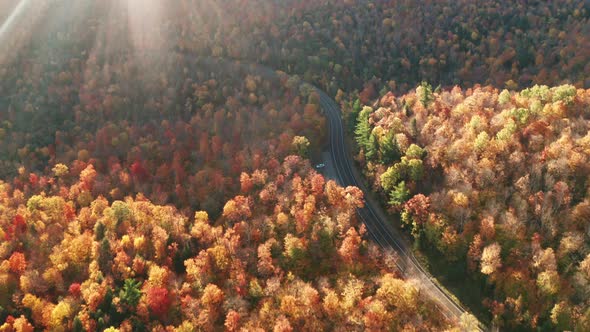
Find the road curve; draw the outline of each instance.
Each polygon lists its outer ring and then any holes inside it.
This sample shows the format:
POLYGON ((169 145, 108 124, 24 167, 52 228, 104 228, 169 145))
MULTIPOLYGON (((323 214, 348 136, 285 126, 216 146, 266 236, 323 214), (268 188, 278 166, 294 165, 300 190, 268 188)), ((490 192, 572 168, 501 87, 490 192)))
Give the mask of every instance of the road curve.
MULTIPOLYGON (((353 163, 352 157, 348 152, 341 116, 341 111, 335 101, 322 90, 308 83, 302 82, 307 87, 316 91, 320 97, 320 105, 329 123, 329 151, 339 184, 343 186, 356 186, 365 193, 365 206, 357 210, 359 216, 366 226, 370 237, 385 251, 396 252, 399 258, 396 263, 400 271, 405 277, 417 280, 421 291, 425 293, 438 303, 443 314, 448 318, 458 320, 462 314, 468 312, 461 304, 455 301, 452 297, 433 281, 433 277, 424 269, 414 256, 410 247, 402 238, 398 231, 394 228, 386 215, 378 204, 369 198, 369 193, 353 163)), ((220 65, 229 63, 243 67, 248 71, 267 78, 277 78, 277 72, 266 66, 215 57, 202 57, 196 56, 190 52, 177 50, 178 53, 209 65, 220 65)), ((0 97, 0 100, 10 100, 17 95, 0 97)), ((478 330, 482 331, 486 329, 480 322, 478 330)))
MULTIPOLYGON (((398 231, 392 226, 390 221, 379 205, 367 197, 369 192, 354 165, 352 157, 348 152, 341 116, 341 112, 337 103, 323 91, 317 88, 313 87, 320 96, 320 105, 329 123, 329 150, 339 183, 343 186, 356 186, 365 193, 365 206, 357 210, 359 216, 365 224, 372 239, 382 248, 387 251, 395 251, 399 258, 397 262, 398 267, 405 277, 417 279, 422 291, 424 291, 439 304, 444 315, 449 318, 459 320, 460 316, 468 311, 461 304, 456 302, 450 295, 433 281, 433 277, 424 269, 414 256, 410 247, 402 238, 398 231)), ((482 331, 486 328, 480 323, 479 330, 482 331)))

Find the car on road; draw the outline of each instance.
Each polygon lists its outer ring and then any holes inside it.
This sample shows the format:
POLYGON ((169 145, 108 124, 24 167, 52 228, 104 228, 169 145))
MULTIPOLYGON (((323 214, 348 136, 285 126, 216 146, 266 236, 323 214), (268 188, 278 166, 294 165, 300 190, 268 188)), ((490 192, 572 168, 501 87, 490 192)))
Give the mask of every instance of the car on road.
POLYGON ((321 164, 318 164, 314 167, 317 169, 321 169, 325 167, 326 165, 323 163, 319 163, 321 164))

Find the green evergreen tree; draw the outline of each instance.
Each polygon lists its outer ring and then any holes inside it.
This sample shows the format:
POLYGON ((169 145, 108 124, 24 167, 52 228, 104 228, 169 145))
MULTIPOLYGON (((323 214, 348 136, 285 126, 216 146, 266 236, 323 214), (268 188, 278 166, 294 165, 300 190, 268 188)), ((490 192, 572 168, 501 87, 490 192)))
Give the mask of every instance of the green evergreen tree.
POLYGON ((380 146, 381 152, 381 158, 383 163, 387 165, 391 164, 400 160, 401 154, 396 138, 395 138, 393 130, 389 130, 382 141, 380 146))
POLYGON ((417 137, 419 133, 418 130, 416 117, 411 120, 411 128, 410 132, 412 137, 415 138, 417 137))
POLYGON ((429 105, 434 99, 433 93, 432 86, 426 82, 423 81, 417 89, 417 94, 420 101, 426 109, 429 105))
POLYGON ((111 262, 112 258, 112 255, 110 251, 110 244, 108 238, 104 237, 100 243, 99 255, 98 259, 99 267, 101 271, 107 273, 110 269, 111 262))
POLYGON ((376 137, 373 133, 371 133, 366 147, 365 150, 365 154, 367 159, 370 160, 375 160, 378 154, 378 141, 376 137))
POLYGON ((362 109, 362 108, 361 104, 360 99, 357 98, 354 102, 353 105, 353 113, 354 111, 357 115, 362 109))
POLYGON ((95 225, 94 229, 95 235, 95 239, 98 241, 100 241, 104 239, 106 229, 105 225, 100 221, 98 221, 95 225))
POLYGON ((380 177, 381 185, 386 192, 388 192, 393 189, 396 184, 403 178, 402 163, 398 163, 388 168, 380 177))
POLYGON ((363 150, 367 152, 370 142, 371 131, 371 127, 369 123, 369 117, 372 110, 370 107, 365 107, 359 114, 357 123, 355 131, 355 135, 358 146, 363 150))
POLYGON ((396 185, 390 193, 390 197, 389 204, 395 207, 399 206, 403 204, 409 199, 410 195, 410 191, 406 188, 405 181, 401 181, 400 183, 396 185))
POLYGON ((141 282, 134 279, 126 279, 123 287, 120 291, 119 296, 122 302, 128 305, 133 308, 137 305, 141 296, 141 282))
POLYGON ((348 125, 349 130, 353 130, 355 126, 357 123, 358 116, 361 110, 362 110, 362 106, 360 100, 357 98, 354 102, 352 106, 351 110, 348 115, 348 125))
POLYGON ((77 332, 84 332, 85 330, 83 327, 82 323, 79 317, 77 315, 74 319, 72 327, 72 331, 77 332))

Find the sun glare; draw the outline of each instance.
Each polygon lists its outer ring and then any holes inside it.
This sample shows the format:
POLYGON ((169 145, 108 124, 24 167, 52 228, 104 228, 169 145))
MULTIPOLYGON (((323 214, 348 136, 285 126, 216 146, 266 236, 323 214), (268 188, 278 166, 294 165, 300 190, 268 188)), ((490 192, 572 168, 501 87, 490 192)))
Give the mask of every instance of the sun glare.
MULTIPOLYGON (((14 8, 10 14, 0 26, 0 46, 0 63, 6 62, 8 57, 19 47, 15 47, 19 42, 18 34, 22 33, 24 31, 18 31, 17 27, 27 23, 32 24, 33 17, 29 11, 29 15, 24 15, 31 4, 32 0, 21 0, 14 8)), ((6 3, 2 3, 2 5, 6 5, 6 3)))
POLYGON ((0 331, 350 331, 590 331, 590 46, 590 0, 521 1, 493 0, 425 1, 385 0, 0 0, 0 331))
POLYGON ((164 24, 165 10, 163 2, 159 0, 127 0, 128 29, 131 45, 136 52, 140 52, 148 50, 163 50, 165 47, 165 39, 163 34, 164 24))

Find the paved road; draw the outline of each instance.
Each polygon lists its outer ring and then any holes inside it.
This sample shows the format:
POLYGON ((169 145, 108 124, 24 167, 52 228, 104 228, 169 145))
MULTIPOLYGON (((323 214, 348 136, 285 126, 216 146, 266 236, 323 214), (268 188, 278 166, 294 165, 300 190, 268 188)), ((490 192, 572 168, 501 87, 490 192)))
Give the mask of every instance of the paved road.
MULTIPOLYGON (((434 282, 428 272, 424 270, 413 254, 411 248, 402 238, 398 231, 391 225, 391 221, 376 202, 369 197, 369 193, 353 163, 351 155, 348 151, 344 134, 344 129, 341 118, 341 112, 338 105, 322 90, 315 88, 320 96, 320 104, 329 122, 330 138, 329 151, 338 181, 343 186, 358 186, 365 194, 365 207, 357 210, 358 214, 366 226, 370 235, 375 242, 386 251, 391 250, 395 251, 399 257, 397 264, 402 273, 408 278, 416 278, 421 287, 421 291, 425 291, 433 300, 437 301, 444 314, 449 318, 458 320, 461 315, 467 311, 434 282)), ((482 324, 479 330, 485 330, 482 324)))
MULTIPOLYGON (((339 106, 323 91, 310 85, 307 87, 313 89, 320 95, 320 104, 328 120, 330 133, 329 156, 331 156, 330 173, 334 174, 340 185, 345 186, 355 186, 361 189, 365 194, 365 207, 358 210, 358 214, 366 226, 371 237, 383 250, 396 252, 398 257, 397 266, 405 277, 417 280, 422 292, 426 292, 432 299, 438 302, 444 315, 451 319, 458 319, 466 310, 435 283, 429 273, 424 270, 413 254, 410 245, 405 242, 400 234, 391 224, 390 220, 376 202, 370 198, 369 191, 364 184, 352 161, 352 157, 347 148, 339 106)), ((198 60, 204 64, 217 66, 231 64, 241 66, 253 73, 269 78, 277 78, 277 73, 272 69, 261 65, 244 63, 220 58, 202 57, 198 60)), ((186 56, 193 57, 189 52, 180 52, 186 56)), ((4 96, 5 99, 10 99, 15 96, 4 96)), ((482 324, 479 330, 485 330, 482 324)))

